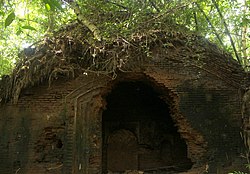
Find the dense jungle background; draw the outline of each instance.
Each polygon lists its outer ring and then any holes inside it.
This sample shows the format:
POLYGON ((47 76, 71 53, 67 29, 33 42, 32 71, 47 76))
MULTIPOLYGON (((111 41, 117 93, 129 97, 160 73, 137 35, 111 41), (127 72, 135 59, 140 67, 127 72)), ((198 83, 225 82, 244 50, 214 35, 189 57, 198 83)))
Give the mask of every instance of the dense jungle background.
MULTIPOLYGON (((18 62, 24 62, 19 69, 29 69, 28 63, 27 66, 24 59, 35 53, 37 47, 43 43, 50 45, 50 41, 60 33, 60 35, 67 38, 67 46, 71 48, 71 36, 68 35, 73 25, 81 25, 83 29, 78 31, 72 29, 75 41, 96 49, 92 49, 91 55, 94 59, 98 53, 102 51, 97 45, 108 45, 116 40, 117 44, 129 42, 133 39, 145 35, 150 31, 154 32, 165 31, 174 35, 178 36, 178 33, 186 33, 190 36, 201 36, 209 40, 220 47, 226 53, 230 53, 247 73, 250 69, 250 35, 249 31, 250 13, 250 0, 213 0, 209 1, 205 0, 0 0, 0 78, 12 73, 18 62)), ((63 57, 66 49, 64 43, 52 43, 55 45, 60 45, 60 49, 56 49, 55 54, 62 54, 63 57)), ((249 150, 250 140, 247 136, 245 143, 248 150, 244 157, 249 160, 249 150)), ((150 54, 146 41, 141 46, 145 51, 145 53, 150 54)), ((16 93, 17 97, 24 83, 21 84, 16 93)), ((175 47, 170 42, 165 46, 170 47, 175 47)), ((38 61, 43 61, 42 55, 38 61)), ((120 64, 114 67, 119 69, 120 64)), ((69 69, 66 73, 71 73, 69 69)), ((242 172, 233 172, 239 174, 242 172)))
POLYGON ((93 38, 92 42, 98 41, 111 42, 116 37, 128 38, 137 33, 142 33, 151 30, 169 30, 183 32, 191 32, 205 37, 219 46, 224 50, 230 52, 238 62, 242 65, 245 70, 249 70, 249 25, 250 15, 249 8, 250 0, 212 0, 210 1, 202 0, 108 0, 27 0, 0 0, 0 28, 1 32, 0 39, 0 75, 12 73, 11 72, 19 58, 18 54, 24 49, 28 54, 34 50, 35 46, 47 38, 52 37, 60 30, 62 31, 67 25, 77 21, 91 31, 93 38))

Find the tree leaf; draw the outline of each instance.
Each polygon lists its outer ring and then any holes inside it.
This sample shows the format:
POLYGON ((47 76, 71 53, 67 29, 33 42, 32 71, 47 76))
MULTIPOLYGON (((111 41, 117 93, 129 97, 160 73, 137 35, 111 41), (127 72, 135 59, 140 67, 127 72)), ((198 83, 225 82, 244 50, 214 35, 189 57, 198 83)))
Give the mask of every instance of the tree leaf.
POLYGON ((14 20, 15 18, 15 14, 13 10, 7 17, 5 20, 5 28, 11 24, 14 20))
POLYGON ((16 33, 17 37, 18 36, 22 33, 22 29, 20 27, 16 33))
POLYGON ((61 5, 58 0, 49 0, 50 4, 51 5, 52 5, 56 8, 62 11, 63 11, 63 9, 61 5))
POLYGON ((26 29, 35 31, 37 30, 33 27, 28 25, 22 26, 23 29, 26 29))
POLYGON ((3 16, 4 16, 5 13, 2 11, 0 11, 0 15, 3 16))
POLYGON ((49 12, 51 9, 51 8, 49 4, 47 3, 46 2, 45 7, 49 12))

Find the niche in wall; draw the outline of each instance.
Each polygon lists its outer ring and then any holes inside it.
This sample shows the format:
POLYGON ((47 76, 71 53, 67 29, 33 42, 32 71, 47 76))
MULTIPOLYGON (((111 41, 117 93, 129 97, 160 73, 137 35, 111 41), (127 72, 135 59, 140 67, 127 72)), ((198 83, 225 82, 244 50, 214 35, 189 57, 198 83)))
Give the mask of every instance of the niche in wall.
POLYGON ((121 173, 127 170, 138 170, 146 172, 151 172, 153 171, 159 173, 163 171, 173 171, 180 172, 189 170, 192 166, 191 160, 187 156, 187 146, 185 142, 181 137, 172 119, 170 110, 171 109, 167 102, 161 99, 155 89, 143 81, 131 81, 129 82, 121 82, 115 86, 106 98, 107 106, 106 110, 103 113, 102 125, 103 129, 102 163, 103 173, 112 172, 119 172, 121 173))

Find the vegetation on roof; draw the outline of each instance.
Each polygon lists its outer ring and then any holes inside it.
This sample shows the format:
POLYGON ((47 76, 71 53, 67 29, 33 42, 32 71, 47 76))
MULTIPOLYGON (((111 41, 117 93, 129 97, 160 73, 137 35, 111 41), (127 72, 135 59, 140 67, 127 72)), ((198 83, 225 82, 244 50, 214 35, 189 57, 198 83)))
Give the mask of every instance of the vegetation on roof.
POLYGON ((167 55, 162 55, 163 58, 178 60, 199 68, 203 68, 206 72, 212 71, 202 66, 206 62, 219 60, 221 66, 225 65, 224 69, 228 69, 228 76, 232 74, 230 69, 238 69, 232 71, 240 71, 232 58, 227 52, 232 51, 236 60, 244 66, 248 66, 247 49, 249 44, 247 38, 248 16, 249 12, 247 0, 243 2, 239 1, 213 1, 209 2, 201 0, 192 1, 186 0, 181 1, 177 0, 168 1, 152 0, 139 1, 123 0, 70 1, 48 0, 23 1, 19 0, 12 1, 1 1, 0 12, 2 24, 0 46, 0 63, 1 69, 0 75, 11 74, 2 76, 0 91, 2 100, 11 100, 16 102, 22 89, 28 86, 46 82, 50 83, 60 75, 74 77, 80 74, 90 72, 101 73, 115 77, 117 71, 130 71, 134 61, 143 59, 152 60, 152 51, 156 46, 163 49, 175 50, 180 49, 184 50, 182 55, 175 56, 167 55), (206 60, 209 53, 216 56, 210 60, 206 60), (207 37, 219 46, 218 47, 203 38, 207 37), (20 45, 25 46, 23 50, 20 45))
POLYGON ((140 62, 153 62, 155 52, 156 48, 161 59, 168 60, 181 63, 187 67, 193 66, 218 77, 226 81, 230 80, 232 85, 237 82, 239 87, 241 82, 234 78, 232 71, 237 75, 244 72, 239 65, 229 54, 199 35, 168 28, 165 30, 149 30, 146 32, 131 34, 128 38, 118 37, 114 38, 108 42, 96 40, 88 36, 92 34, 86 27, 78 23, 72 23, 56 34, 52 37, 47 37, 36 43, 35 48, 27 48, 20 52, 18 61, 16 67, 11 75, 3 76, 2 82, 0 86, 1 96, 2 100, 6 101, 10 100, 16 103, 20 94, 21 90, 27 87, 46 82, 50 86, 53 81, 59 77, 70 78, 74 78, 82 74, 86 74, 90 72, 107 75, 115 78, 118 71, 127 72, 132 71, 140 66, 140 62), (213 68, 214 64, 219 64, 223 69, 224 76, 219 75, 222 71, 213 68))
POLYGON ((10 1, 0 1, 0 29, 1 33, 0 38, 0 75, 11 73, 13 68, 19 60, 18 54, 21 50, 46 37, 51 36, 57 31, 63 28, 67 24, 77 20, 91 31, 91 36, 98 40, 104 40, 111 43, 117 36, 127 38, 133 33, 142 33, 151 30, 160 30, 178 25, 185 31, 189 30, 205 37, 215 43, 224 50, 230 51, 236 60, 246 69, 248 69, 249 61, 249 32, 248 28, 249 22, 249 0, 219 1, 214 0, 210 1, 200 0, 172 0, 168 1, 160 0, 93 0, 35 0, 31 1, 27 0, 14 0, 10 1))

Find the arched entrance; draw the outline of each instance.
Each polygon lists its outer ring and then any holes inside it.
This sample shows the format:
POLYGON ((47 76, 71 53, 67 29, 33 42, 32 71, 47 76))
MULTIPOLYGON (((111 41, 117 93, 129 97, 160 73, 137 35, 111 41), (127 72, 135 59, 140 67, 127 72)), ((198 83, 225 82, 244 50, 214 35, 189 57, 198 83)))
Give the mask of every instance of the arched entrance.
POLYGON ((146 172, 160 173, 164 171, 171 171, 180 172, 189 170, 192 166, 191 160, 187 156, 187 145, 178 132, 177 128, 171 117, 169 106, 164 100, 160 99, 160 94, 155 91, 151 86, 141 81, 135 82, 122 82, 116 85, 109 95, 106 97, 107 107, 103 114, 102 126, 103 128, 103 144, 102 149, 103 153, 102 158, 103 173, 111 172, 121 173, 127 170, 138 170, 146 172))

